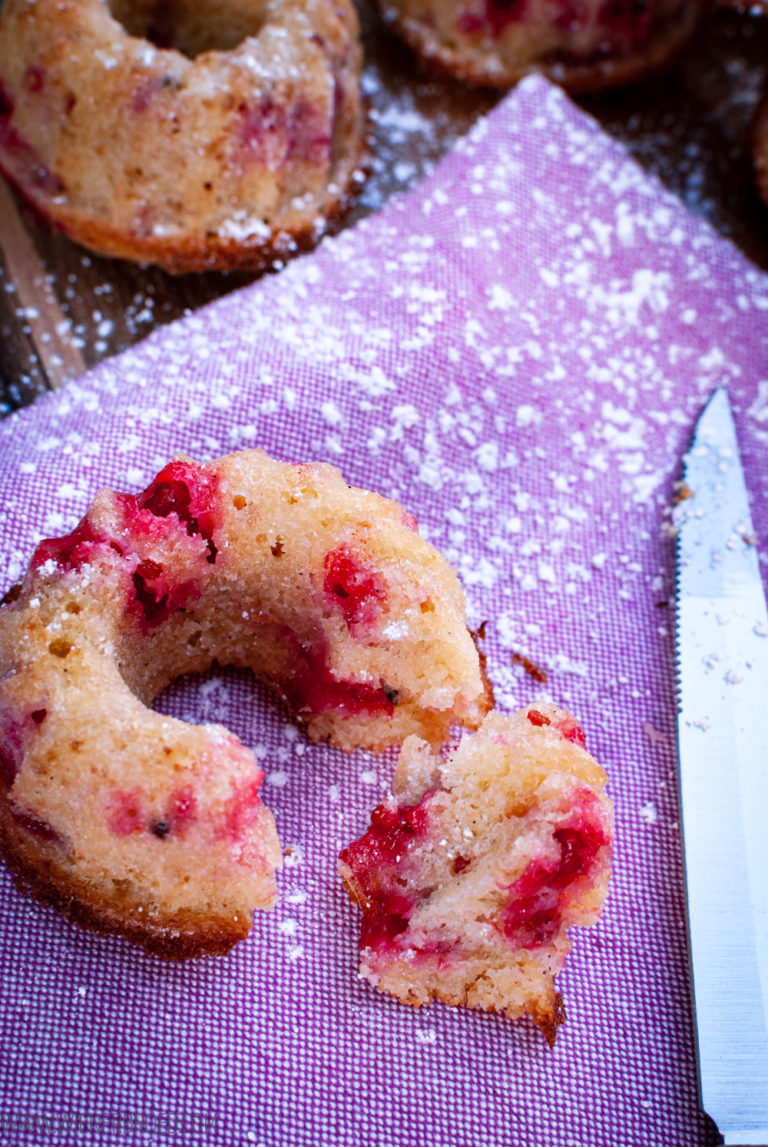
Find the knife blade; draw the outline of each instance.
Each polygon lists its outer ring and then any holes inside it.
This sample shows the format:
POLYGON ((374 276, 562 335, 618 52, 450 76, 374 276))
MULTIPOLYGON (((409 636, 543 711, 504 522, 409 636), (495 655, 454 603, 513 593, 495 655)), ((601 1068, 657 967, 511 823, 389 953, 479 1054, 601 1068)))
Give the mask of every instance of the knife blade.
POLYGON ((768 619, 746 486, 727 391, 716 390, 699 420, 683 469, 683 498, 676 507, 677 543, 676 643, 678 678, 677 736, 688 915, 688 931, 697 1037, 700 1095, 703 1109, 714 1119, 726 1144, 768 1146, 768 619))

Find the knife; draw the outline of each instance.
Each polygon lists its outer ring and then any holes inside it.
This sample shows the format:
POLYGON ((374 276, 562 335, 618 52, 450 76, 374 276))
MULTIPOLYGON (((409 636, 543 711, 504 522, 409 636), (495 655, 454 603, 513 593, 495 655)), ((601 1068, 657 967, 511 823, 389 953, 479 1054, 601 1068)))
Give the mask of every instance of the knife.
POLYGON ((689 452, 685 455, 681 496, 673 517, 677 526, 677 585, 676 638, 678 681, 677 733, 690 949, 701 1104, 717 1125, 726 1144, 768 1146, 768 618, 745 482, 727 392, 716 390, 699 420, 689 452))

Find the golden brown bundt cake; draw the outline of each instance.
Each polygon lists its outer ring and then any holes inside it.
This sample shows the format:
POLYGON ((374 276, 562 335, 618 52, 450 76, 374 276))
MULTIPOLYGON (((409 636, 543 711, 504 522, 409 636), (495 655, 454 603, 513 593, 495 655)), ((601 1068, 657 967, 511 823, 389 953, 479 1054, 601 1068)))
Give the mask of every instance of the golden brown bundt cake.
POLYGON ((454 721, 477 727, 490 703, 478 653, 464 621, 464 596, 450 565, 415 532, 415 519, 393 501, 349 486, 329 464, 290 465, 253 449, 204 465, 179 456, 139 496, 102 489, 73 533, 39 543, 23 583, 10 592, 0 614, 0 845, 11 865, 37 893, 95 928, 117 931, 168 957, 225 951, 250 931, 252 909, 274 903, 280 850, 272 816, 259 799, 262 769, 250 750, 219 725, 193 726, 149 710, 148 704, 174 677, 206 669, 214 662, 249 668, 271 688, 313 738, 344 748, 383 749, 414 733, 440 745, 454 721))
POLYGON ((350 0, 246 0, 239 4, 217 0, 67 0, 6 0, 0 11, 0 170, 36 210, 72 238, 98 252, 162 266, 174 272, 237 268, 261 269, 315 244, 351 203, 363 182, 361 168, 366 152, 366 115, 360 91, 361 54, 356 13, 350 0))
POLYGON ((475 84, 508 89, 530 72, 540 72, 573 92, 593 91, 634 81, 661 67, 692 37, 702 7, 701 0, 376 0, 383 17, 411 46, 430 68, 475 84))

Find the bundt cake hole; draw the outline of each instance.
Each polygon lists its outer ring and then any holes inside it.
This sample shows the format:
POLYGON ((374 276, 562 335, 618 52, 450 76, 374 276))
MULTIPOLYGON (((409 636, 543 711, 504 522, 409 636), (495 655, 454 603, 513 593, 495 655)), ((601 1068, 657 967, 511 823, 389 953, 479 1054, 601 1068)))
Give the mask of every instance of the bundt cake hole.
POLYGON ((253 450, 205 465, 177 457, 139 495, 102 490, 72 533, 40 542, 30 563, 23 596, 0 616, 0 786, 18 785, 6 816, 5 857, 39 881, 46 866, 44 890, 74 918, 102 931, 116 931, 171 959, 226 951, 249 931, 251 910, 273 904, 281 853, 272 815, 260 800, 263 749, 250 750, 257 732, 291 716, 313 743, 327 740, 340 749, 386 749, 414 729, 437 744, 453 721, 476 725, 490 703, 464 621, 461 589, 445 560, 409 530, 401 508, 365 490, 348 490, 337 471, 322 465, 295 468, 253 450), (112 891, 111 876, 130 880, 118 907, 109 903, 112 891), (87 795, 97 814, 82 822, 74 792, 87 795), (404 632, 385 633, 386 623, 404 609, 408 620, 404 632), (422 598, 435 602, 426 624, 411 615, 422 598), (137 914, 143 910, 155 930, 145 935, 137 914), (286 515, 286 491, 299 506, 295 516, 286 515), (179 892, 185 872, 192 874, 189 889, 179 892), (24 701, 18 683, 24 676, 29 686, 24 701), (249 692, 254 703, 231 705, 249 692), (215 935, 204 922, 215 916, 215 935), (362 546, 357 525, 367 526, 362 546))
POLYGON ((109 8, 112 15, 131 36, 148 41, 158 48, 175 50, 191 60, 208 51, 228 52, 235 49, 247 38, 257 35, 263 25, 266 5, 263 0, 245 0, 236 6, 222 4, 216 0, 199 0, 193 3, 188 0, 109 0, 109 8))
POLYGON ((0 122, 9 129, 0 135, 0 171, 38 213, 77 242, 104 255, 160 265, 172 273, 266 269, 316 245, 326 231, 335 229, 360 192, 368 163, 366 115, 360 84, 361 54, 354 0, 285 1, 245 0, 236 5, 222 0, 83 0, 70 4, 52 0, 0 2, 0 122), (99 106, 97 119, 87 110, 99 106))
MULTIPOLYGON (((208 721, 221 722, 245 744, 252 743, 255 734, 248 720, 241 721, 237 712, 223 715, 220 710, 221 689, 251 695, 254 712, 262 713, 268 721, 270 713, 280 712, 280 703, 271 689, 260 680, 251 669, 218 663, 214 658, 207 666, 177 675, 150 700, 148 708, 162 715, 202 724, 208 721)), ((162 767, 180 771, 179 763, 164 761, 162 767)), ((168 755, 173 755, 173 749, 165 744, 162 751, 168 755)))

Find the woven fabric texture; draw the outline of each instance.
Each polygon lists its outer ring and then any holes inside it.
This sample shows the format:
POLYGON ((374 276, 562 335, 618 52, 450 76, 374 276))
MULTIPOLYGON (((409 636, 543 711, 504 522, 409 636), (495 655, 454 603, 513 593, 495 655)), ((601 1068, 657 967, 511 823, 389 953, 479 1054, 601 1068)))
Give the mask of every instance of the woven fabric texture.
POLYGON ((436 1005, 417 1011, 403 1007, 356 978, 358 918, 336 875, 337 850, 359 834, 391 781, 394 755, 347 754, 306 743, 266 694, 242 673, 224 671, 174 685, 158 702, 166 711, 194 721, 221 720, 258 753, 268 774, 264 793, 289 854, 277 909, 255 917, 253 934, 228 957, 169 967, 117 939, 91 937, 20 894, 0 865, 0 1142, 18 1145, 201 1142, 217 1147, 707 1147, 720 1140, 697 1102, 675 754, 673 614, 674 546, 667 529, 676 480, 695 420, 715 385, 729 386, 760 540, 768 539, 768 279, 668 194, 557 89, 532 78, 521 85, 414 191, 282 271, 199 311, 0 424, 0 591, 20 578, 37 539, 71 530, 101 484, 136 492, 178 450, 204 461, 254 444, 285 460, 330 460, 352 482, 394 497, 418 516, 422 532, 450 558, 468 591, 470 624, 485 624, 484 646, 499 708, 511 709, 545 696, 572 709, 586 728, 589 748, 607 769, 618 818, 614 876, 604 915, 595 929, 579 932, 561 982, 568 1017, 552 1052, 530 1023, 436 1005), (525 658, 546 670, 546 684, 525 671, 525 658))

